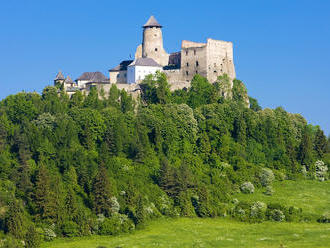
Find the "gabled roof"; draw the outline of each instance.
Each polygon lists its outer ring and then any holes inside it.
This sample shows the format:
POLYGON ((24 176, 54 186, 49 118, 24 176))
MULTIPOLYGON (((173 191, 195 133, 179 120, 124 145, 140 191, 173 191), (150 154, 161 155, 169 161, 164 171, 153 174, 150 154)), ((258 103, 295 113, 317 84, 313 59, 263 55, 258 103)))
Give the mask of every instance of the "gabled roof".
POLYGON ((102 82, 107 81, 107 79, 103 73, 99 72, 84 72, 77 80, 89 81, 96 82, 102 82))
POLYGON ((55 79, 55 81, 58 80, 64 80, 65 79, 61 71, 59 71, 55 79))
POLYGON ((133 62, 133 60, 126 60, 124 61, 123 61, 117 66, 109 70, 110 72, 121 71, 125 71, 127 70, 127 66, 133 62))
POLYGON ((151 16, 145 25, 143 26, 144 28, 149 27, 160 27, 160 28, 162 27, 155 18, 154 16, 151 16))
POLYGON ((154 60, 152 58, 142 57, 143 58, 138 58, 134 60, 131 64, 128 65, 131 66, 146 66, 159 67, 163 67, 160 65, 154 60))

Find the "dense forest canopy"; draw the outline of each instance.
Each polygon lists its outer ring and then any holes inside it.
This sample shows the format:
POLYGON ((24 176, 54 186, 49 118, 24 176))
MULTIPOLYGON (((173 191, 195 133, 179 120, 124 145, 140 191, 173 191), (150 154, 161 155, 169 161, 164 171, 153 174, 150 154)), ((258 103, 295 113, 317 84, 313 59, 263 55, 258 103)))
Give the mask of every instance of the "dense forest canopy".
MULTIPOLYGON (((288 113, 281 107, 274 109, 261 109, 256 99, 247 96, 246 88, 242 82, 235 79, 231 90, 229 77, 221 76, 214 85, 198 74, 192 79, 191 88, 171 92, 164 74, 158 73, 154 76, 149 75, 141 85, 141 96, 135 99, 124 91, 119 90, 113 85, 108 96, 93 87, 87 97, 78 91, 70 99, 60 86, 45 88, 41 94, 24 92, 9 96, 0 102, 0 229, 5 237, 2 247, 37 247, 41 239, 50 240, 58 236, 80 236, 94 234, 114 234, 131 230, 152 218, 163 216, 190 216, 209 217, 230 215, 234 218, 247 221, 259 221, 265 219, 280 220, 282 213, 288 221, 304 217, 287 206, 269 206, 262 215, 243 214, 244 203, 239 208, 231 196, 237 192, 253 192, 253 187, 265 187, 271 195, 271 181, 276 180, 306 178, 324 180, 328 177, 327 166, 330 161, 330 143, 319 126, 309 125, 301 115, 288 113)), ((264 206, 254 206, 250 209, 262 209, 264 206)))

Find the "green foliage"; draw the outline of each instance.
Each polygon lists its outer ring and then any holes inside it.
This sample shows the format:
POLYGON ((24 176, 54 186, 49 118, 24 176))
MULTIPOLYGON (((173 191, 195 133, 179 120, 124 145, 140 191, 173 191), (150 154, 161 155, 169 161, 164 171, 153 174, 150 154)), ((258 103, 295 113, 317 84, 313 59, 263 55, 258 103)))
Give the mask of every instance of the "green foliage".
POLYGON ((14 248, 15 239, 22 239, 31 247, 37 247, 39 231, 47 241, 58 236, 74 237, 95 234, 115 234, 131 230, 134 224, 142 226, 148 220, 164 215, 168 216, 211 217, 230 215, 244 221, 257 222, 269 219, 283 220, 280 210, 287 221, 304 220, 316 220, 324 213, 308 211, 308 216, 302 216, 300 211, 289 205, 272 207, 269 201, 282 192, 276 186, 277 181, 289 178, 298 180, 303 177, 314 179, 316 175, 326 185, 328 176, 327 170, 330 160, 330 142, 319 127, 310 125, 300 115, 287 113, 282 107, 262 110, 255 99, 250 98, 250 109, 246 106, 248 98, 244 84, 238 80, 232 80, 226 75, 219 77, 216 83, 210 84, 203 76, 195 75, 190 88, 171 92, 165 73, 158 72, 154 75, 147 76, 141 85, 141 98, 137 98, 138 106, 130 94, 112 85, 108 96, 94 87, 87 96, 78 91, 70 98, 58 87, 45 87, 41 96, 36 93, 21 93, 10 96, 0 102, 0 230, 4 230, 14 248), (240 189, 244 192, 253 193, 246 196, 252 199, 256 196, 263 198, 247 202, 231 203, 231 199, 240 189), (268 204, 266 213, 263 206, 260 202, 268 204), (105 216, 103 223, 97 216, 105 216), (271 190, 270 185, 277 191, 271 190))

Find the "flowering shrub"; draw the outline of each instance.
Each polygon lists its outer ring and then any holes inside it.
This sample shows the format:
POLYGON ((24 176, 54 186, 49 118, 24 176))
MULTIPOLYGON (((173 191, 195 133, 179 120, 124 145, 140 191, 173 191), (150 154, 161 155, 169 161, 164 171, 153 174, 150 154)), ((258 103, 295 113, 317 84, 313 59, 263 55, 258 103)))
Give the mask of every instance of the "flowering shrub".
POLYGON ((319 180, 320 181, 324 181, 328 179, 328 174, 327 176, 328 168, 327 166, 323 161, 319 160, 315 162, 315 178, 319 180))
POLYGON ((272 170, 268 168, 262 168, 260 173, 259 175, 261 184, 265 187, 270 185, 274 180, 275 178, 274 174, 272 170))
POLYGON ((285 216, 284 214, 281 210, 275 209, 271 211, 271 216, 272 220, 279 222, 281 222, 285 220, 285 216))
POLYGON ((255 189, 253 184, 250 182, 244 182, 241 186, 240 188, 242 193, 249 194, 250 194, 254 193, 254 189, 255 189))

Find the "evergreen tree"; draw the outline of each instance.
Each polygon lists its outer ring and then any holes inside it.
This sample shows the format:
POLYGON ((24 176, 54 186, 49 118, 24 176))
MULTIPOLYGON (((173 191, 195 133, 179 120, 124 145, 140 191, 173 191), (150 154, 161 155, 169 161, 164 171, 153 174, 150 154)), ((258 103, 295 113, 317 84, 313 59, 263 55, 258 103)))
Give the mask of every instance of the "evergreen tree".
POLYGON ((326 136, 325 136, 323 131, 319 128, 318 128, 315 135, 314 144, 314 149, 316 152, 319 158, 322 158, 324 153, 326 152, 327 145, 327 141, 326 136))
POLYGON ((99 168, 98 172, 94 180, 92 194, 93 192, 93 202, 94 210, 96 214, 103 214, 107 216, 110 216, 111 210, 111 200, 110 202, 111 194, 111 187, 106 168, 102 164, 99 168))
POLYGON ((5 226, 7 234, 8 233, 19 239, 23 239, 25 235, 27 226, 27 220, 22 205, 15 199, 13 199, 9 204, 9 210, 7 214, 5 226))
POLYGON ((44 164, 42 161, 36 177, 34 196, 34 198, 36 206, 36 212, 38 217, 42 219, 52 219, 57 216, 56 209, 56 203, 54 195, 54 193, 51 188, 51 181, 50 176, 48 170, 44 164))
POLYGON ((312 143, 308 128, 307 125, 303 130, 301 142, 299 148, 298 154, 298 158, 301 164, 307 165, 311 162, 312 156, 311 152, 312 150, 312 143))

